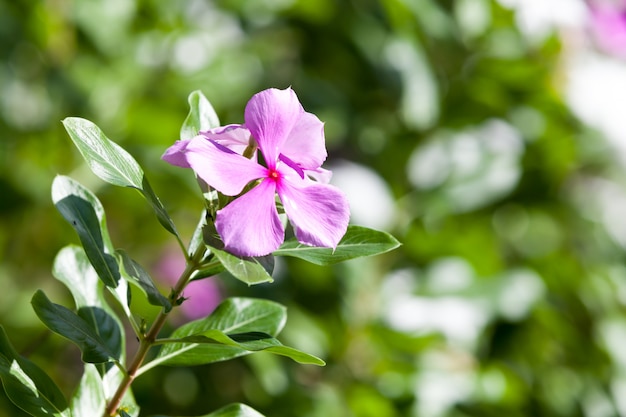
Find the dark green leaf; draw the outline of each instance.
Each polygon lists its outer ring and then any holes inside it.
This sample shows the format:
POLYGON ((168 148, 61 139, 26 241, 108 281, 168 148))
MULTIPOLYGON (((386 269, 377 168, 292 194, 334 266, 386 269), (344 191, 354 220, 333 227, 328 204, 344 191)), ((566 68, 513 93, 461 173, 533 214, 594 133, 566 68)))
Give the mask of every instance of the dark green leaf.
POLYGON ((107 286, 115 288, 120 278, 119 267, 113 253, 104 218, 104 211, 99 201, 91 192, 69 177, 58 176, 53 180, 52 191, 52 200, 61 214, 75 229, 90 261, 100 278, 107 286))
POLYGON ((128 281, 135 284, 145 293, 150 304, 164 307, 165 310, 169 312, 171 310, 172 306, 169 300, 160 293, 149 274, 123 250, 117 250, 117 254, 121 257, 122 272, 128 281))
POLYGON ((183 123, 180 133, 181 140, 185 140, 190 139, 197 135, 199 131, 208 130, 219 126, 219 120, 217 115, 210 103, 206 98, 201 91, 198 90, 191 93, 188 97, 188 102, 190 107, 190 111, 183 123))
POLYGON ((272 275, 274 264, 274 260, 272 255, 261 257, 247 257, 241 258, 219 249, 211 248, 211 250, 219 260, 227 271, 234 277, 250 285, 273 281, 272 275))
POLYGON ((8 339, 3 327, 0 325, 0 376, 6 393, 9 399, 20 408, 30 415, 38 417, 49 416, 70 417, 67 402, 60 390, 45 372, 32 362, 18 355, 8 339))
POLYGON ((84 320, 87 324, 104 343, 108 351, 112 353, 113 357, 117 359, 121 358, 123 350, 123 337, 122 332, 118 323, 108 312, 101 308, 90 306, 78 308, 77 315, 84 320))
POLYGON ((349 226, 345 235, 339 243, 336 249, 315 247, 304 245, 298 242, 295 238, 287 241, 277 250, 273 254, 277 256, 288 256, 300 258, 318 265, 328 265, 360 257, 369 256, 380 254, 390 251, 399 247, 400 243, 393 236, 388 233, 358 226, 349 226))
POLYGON ((142 189, 143 178, 144 174, 140 166, 130 154, 114 142, 108 139, 98 126, 88 120, 70 117, 63 120, 64 126, 72 140, 93 172, 103 180, 115 185, 142 189))
MULTIPOLYGON (((120 353, 118 349, 112 350, 100 336, 97 331, 93 328, 81 317, 70 310, 60 305, 52 303, 41 290, 37 290, 31 301, 36 314, 45 325, 51 330, 67 338, 76 344, 81 349, 83 362, 94 363, 103 363, 112 360, 119 360, 120 353)), ((107 324, 107 329, 112 325, 107 324)))
MULTIPOLYGON (((253 332, 262 332, 274 337, 279 333, 286 321, 286 311, 285 307, 272 301, 247 298, 229 298, 221 303, 211 315, 205 318, 185 324, 172 333, 171 338, 178 339, 198 334, 211 330, 218 330, 227 334, 253 332)), ((164 346, 154 360, 146 365, 146 370, 159 364, 192 363, 208 363, 226 360, 249 353, 238 347, 213 344, 173 343, 164 346)))
POLYGON ((154 192, 147 179, 144 177, 142 184, 143 187, 140 190, 142 194, 147 200, 150 204, 154 211, 160 224, 168 231, 174 235, 178 237, 178 233, 174 223, 160 200, 154 192))

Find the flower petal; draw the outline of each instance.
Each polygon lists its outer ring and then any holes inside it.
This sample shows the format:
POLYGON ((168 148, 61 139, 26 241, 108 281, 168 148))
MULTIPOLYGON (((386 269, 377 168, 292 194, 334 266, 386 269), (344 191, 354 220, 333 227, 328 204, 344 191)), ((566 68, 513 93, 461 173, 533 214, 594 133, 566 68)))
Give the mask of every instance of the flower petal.
POLYGON ((325 147, 324 124, 314 114, 303 112, 291 131, 287 139, 280 149, 281 154, 287 157, 298 164, 301 168, 305 169, 314 170, 321 166, 327 156, 327 152, 325 147))
POLYGON ((171 146, 164 153, 161 158, 165 161, 175 166, 186 168, 190 168, 185 155, 186 148, 190 140, 178 140, 171 146))
POLYGON ((329 170, 320 167, 314 170, 308 170, 304 173, 311 179, 324 184, 328 184, 332 177, 332 172, 329 170))
POLYGON ((277 190, 286 213, 294 229, 296 237, 300 243, 314 246, 335 248, 345 233, 349 222, 349 205, 346 197, 340 190, 333 186, 295 177, 291 173, 291 176, 284 175, 278 185, 277 190))
POLYGON ((217 212, 216 221, 216 228, 224 243, 227 251, 239 256, 261 256, 269 254, 278 248, 284 239, 284 230, 278 215, 275 200, 275 182, 271 180, 264 180, 258 185, 233 201, 225 207, 217 212))
POLYGON ((201 131, 200 135, 213 140, 219 144, 224 146, 234 151, 239 154, 243 154, 244 150, 249 146, 251 137, 250 131, 242 125, 232 124, 205 131, 201 131))
POLYGON ((252 181, 267 176, 267 169, 252 160, 246 158, 213 141, 199 135, 190 141, 185 150, 186 159, 189 165, 205 182, 225 195, 233 196, 239 194, 246 185, 252 181))
POLYGON ((282 147, 287 138, 304 111, 297 98, 296 94, 290 87, 284 90, 268 89, 255 94, 246 105, 244 117, 246 126, 256 140, 269 168, 274 168, 282 147))

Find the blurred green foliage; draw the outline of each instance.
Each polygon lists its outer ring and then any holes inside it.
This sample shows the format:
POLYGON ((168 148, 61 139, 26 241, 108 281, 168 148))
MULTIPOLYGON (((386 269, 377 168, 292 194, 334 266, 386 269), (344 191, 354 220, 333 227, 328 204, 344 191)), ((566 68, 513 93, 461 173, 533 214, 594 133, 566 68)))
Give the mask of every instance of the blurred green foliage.
MULTIPOLYGON (((353 203, 353 222, 386 229, 404 243, 402 248, 386 255, 324 268, 295 259, 281 259, 275 283, 249 287, 226 277, 218 278, 222 294, 267 297, 289 306, 289 321, 282 336, 288 344, 325 358, 326 368, 303 366, 265 354, 195 369, 158 368, 137 380, 133 389, 144 414, 200 415, 234 401, 245 402, 269 416, 327 417, 466 416, 626 416, 626 276, 623 226, 612 202, 624 195, 624 167, 600 134, 578 123, 561 99, 563 45, 556 33, 538 42, 529 42, 516 27, 513 13, 492 0, 215 0, 158 1, 154 0, 0 1, 0 320, 18 349, 46 369, 68 394, 73 391, 82 371, 77 349, 44 329, 31 310, 30 298, 38 287, 57 299, 70 296, 50 275, 53 257, 61 247, 78 239, 52 206, 49 189, 57 172, 74 177, 97 194, 106 209, 112 240, 159 277, 159 261, 173 245, 139 195, 104 184, 91 175, 59 122, 69 115, 90 119, 137 158, 184 236, 190 237, 202 204, 191 172, 163 164, 159 156, 178 136, 190 91, 203 90, 224 123, 241 123, 246 101, 261 88, 293 86, 305 108, 325 121, 330 166, 353 203)), ((3 395, 0 399, 0 417, 22 415, 3 395)), ((137 314, 149 320, 156 310, 139 304, 137 314)))

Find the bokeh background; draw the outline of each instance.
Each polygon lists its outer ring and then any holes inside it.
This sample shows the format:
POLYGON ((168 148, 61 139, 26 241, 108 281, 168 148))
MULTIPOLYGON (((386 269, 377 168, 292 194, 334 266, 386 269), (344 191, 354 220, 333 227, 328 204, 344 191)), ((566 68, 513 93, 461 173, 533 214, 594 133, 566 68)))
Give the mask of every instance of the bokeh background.
MULTIPOLYGON (((325 358, 326 368, 298 365, 286 359, 263 354, 194 369, 158 368, 139 378, 133 388, 143 414, 203 415, 233 401, 243 401, 269 416, 313 417, 626 416, 626 128, 626 6, 623 1, 541 0, 37 0, 0 0, 0 319, 18 350, 45 368, 70 396, 82 372, 77 348, 41 327, 29 304, 35 290, 42 287, 55 302, 71 306, 70 293, 49 273, 57 250, 78 240, 51 203, 50 187, 55 174, 71 175, 95 192, 104 204, 113 242, 143 264, 166 288, 182 267, 174 244, 138 193, 104 184, 90 173, 59 122, 68 115, 90 119, 135 156, 187 239, 203 206, 191 172, 160 162, 160 154, 177 139, 191 90, 203 90, 224 123, 242 123, 244 103, 261 88, 293 86, 305 108, 324 120, 334 182, 350 196, 353 223, 392 232, 404 246, 383 256, 352 261, 332 267, 317 267, 295 259, 279 259, 274 283, 250 287, 224 276, 198 282, 178 323, 209 312, 222 296, 262 296, 288 305, 289 319, 281 338, 286 343, 325 358)), ((0 394, 0 417, 24 415, 0 394)), ((138 302, 136 315, 150 319, 156 311, 138 302)))

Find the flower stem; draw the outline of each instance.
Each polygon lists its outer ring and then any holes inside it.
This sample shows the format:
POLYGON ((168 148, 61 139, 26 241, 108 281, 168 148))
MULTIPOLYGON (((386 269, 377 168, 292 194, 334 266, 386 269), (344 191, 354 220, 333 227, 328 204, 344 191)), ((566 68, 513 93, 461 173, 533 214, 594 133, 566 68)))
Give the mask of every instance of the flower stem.
MULTIPOLYGON (((158 335, 168 318, 169 312, 164 309, 162 309, 146 334, 140 338, 140 344, 117 390, 107 406, 103 417, 111 417, 115 416, 125 394, 128 390, 137 375, 137 372, 143 363, 151 347, 154 345, 158 335)), ((172 291, 169 298, 174 306, 189 281, 192 275, 198 268, 205 251, 199 250, 188 259, 186 267, 172 291)))

